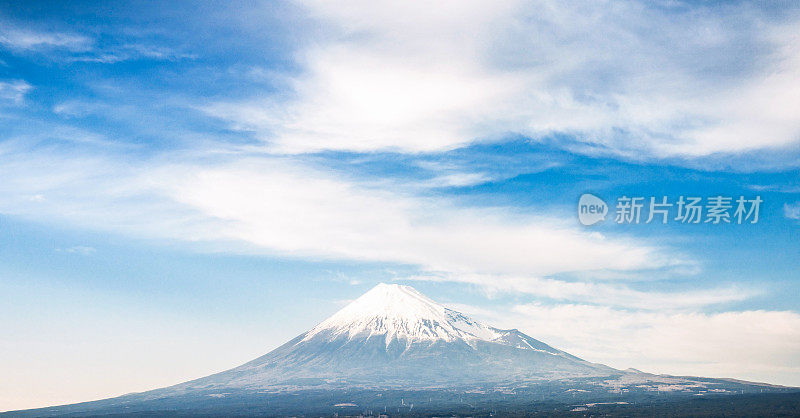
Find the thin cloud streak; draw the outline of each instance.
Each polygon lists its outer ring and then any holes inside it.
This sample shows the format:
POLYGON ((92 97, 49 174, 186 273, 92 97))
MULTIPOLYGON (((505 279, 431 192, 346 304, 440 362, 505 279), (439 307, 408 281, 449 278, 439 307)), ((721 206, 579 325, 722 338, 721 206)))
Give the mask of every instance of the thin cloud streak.
POLYGON ((62 49, 73 52, 85 52, 91 50, 95 41, 91 38, 83 35, 77 34, 57 32, 45 32, 35 31, 28 29, 15 28, 8 22, 2 22, 5 28, 0 30, 0 45, 13 50, 22 51, 40 51, 56 49, 62 49))
MULTIPOLYGON (((183 52, 155 43, 142 40, 127 41, 121 43, 113 42, 109 45, 101 45, 95 34, 89 35, 73 33, 50 31, 40 31, 16 27, 13 23, 0 21, 5 27, 0 30, 0 47, 17 54, 39 54, 56 61, 110 64, 136 60, 173 61, 189 59, 196 59, 197 55, 183 52)), ((108 34, 112 38, 117 38, 119 34, 108 34)))
POLYGON ((740 286, 729 286, 718 288, 668 292, 634 290, 628 284, 612 283, 599 283, 588 280, 572 282, 552 278, 509 276, 494 276, 463 274, 404 276, 402 280, 436 282, 465 283, 477 286, 490 296, 501 294, 523 295, 544 300, 581 302, 604 306, 650 311, 675 311, 707 308, 711 306, 747 300, 760 294, 758 290, 744 288, 740 286))

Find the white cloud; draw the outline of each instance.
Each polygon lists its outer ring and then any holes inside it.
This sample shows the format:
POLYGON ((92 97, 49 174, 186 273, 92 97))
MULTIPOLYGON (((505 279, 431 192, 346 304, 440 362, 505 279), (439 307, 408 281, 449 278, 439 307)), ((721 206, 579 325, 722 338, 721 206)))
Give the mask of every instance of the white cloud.
MULTIPOLYGON (((678 375, 694 375, 738 378, 800 386, 800 315, 795 312, 754 310, 713 313, 640 311, 621 310, 609 307, 578 304, 542 305, 537 304, 516 305, 507 312, 490 314, 479 311, 474 314, 502 326, 516 327, 537 338, 588 360, 607 364, 619 368, 632 367, 650 372, 678 375)), ((469 306, 460 306, 468 312, 469 306)))
POLYGON ((570 281, 548 278, 493 275, 495 276, 467 274, 448 274, 404 277, 405 280, 468 283, 478 286, 489 294, 500 293, 530 296, 540 299, 589 303, 603 306, 628 308, 642 310, 673 311, 703 308, 712 305, 746 300, 758 294, 757 290, 732 285, 726 287, 672 292, 644 291, 632 289, 628 284, 585 281, 570 281))
POLYGON ((331 149, 360 151, 391 150, 411 152, 448 150, 479 140, 490 140, 507 133, 522 133, 536 138, 555 133, 570 134, 588 144, 602 145, 622 154, 643 153, 655 156, 698 156, 721 152, 737 152, 796 143, 800 137, 800 122, 793 112, 800 104, 798 21, 771 23, 748 4, 711 10, 700 7, 692 11, 634 3, 570 3, 542 1, 408 3, 353 1, 333 5, 326 2, 302 1, 306 11, 329 28, 313 46, 298 52, 298 61, 306 70, 290 84, 291 95, 277 99, 219 103, 202 108, 210 114, 230 121, 236 128, 253 131, 275 151, 293 153, 331 149))
POLYGON ((23 103, 25 96, 32 88, 32 86, 26 82, 21 80, 16 80, 14 81, 0 81, 0 105, 3 101, 18 105, 23 103))
POLYGON ((8 22, 3 22, 4 29, 0 29, 0 44, 8 48, 18 50, 39 50, 57 48, 75 52, 83 52, 92 48, 94 41, 90 38, 82 35, 56 32, 42 32, 25 29, 15 28, 8 24, 8 22))
POLYGON ((771 191, 779 193, 797 194, 800 193, 800 186, 788 183, 784 184, 776 184, 756 185, 752 185, 748 186, 749 189, 757 191, 771 191))
POLYGON ((746 299, 756 294, 753 290, 735 287, 669 292, 638 291, 623 283, 593 283, 591 279, 572 282, 542 277, 560 273, 583 273, 587 276, 608 271, 627 273, 693 266, 695 262, 671 249, 624 237, 605 236, 574 227, 574 220, 516 214, 504 208, 462 208, 443 198, 423 198, 404 191, 357 183, 288 158, 235 158, 217 163, 182 161, 121 162, 98 156, 93 159, 0 149, 0 172, 5 180, 0 186, 0 211, 23 217, 145 237, 193 242, 227 251, 265 253, 308 258, 324 258, 405 263, 440 273, 416 278, 422 280, 465 282, 475 284, 490 292, 513 292, 536 297, 641 309, 690 309, 746 299))
POLYGON ((474 111, 478 114, 484 107, 501 99, 504 92, 517 87, 516 82, 499 77, 491 80, 471 74, 469 68, 448 68, 437 71, 426 71, 389 53, 378 56, 365 54, 359 51, 309 51, 310 78, 297 81, 293 86, 300 99, 287 105, 269 102, 235 103, 219 103, 203 108, 211 115, 233 121, 238 129, 253 130, 270 142, 273 151, 292 153, 333 149, 368 151, 379 149, 406 151, 440 151, 464 145, 476 139, 468 114, 474 111))
POLYGON ((103 50, 98 50, 93 54, 74 56, 69 61, 82 62, 90 62, 110 64, 119 62, 143 59, 161 61, 175 61, 187 59, 195 59, 196 55, 177 51, 166 47, 154 45, 149 45, 138 43, 125 44, 103 50))
POLYGON ((423 183, 424 186, 437 188, 440 187, 463 187, 472 186, 489 182, 496 179, 486 173, 474 172, 476 173, 462 172, 460 173, 454 173, 438 175, 423 183))
POLYGON ((573 226, 570 219, 516 215, 502 208, 479 209, 455 207, 445 199, 429 199, 349 182, 307 166, 291 164, 272 159, 252 159, 234 164, 202 169, 181 167, 170 169, 170 183, 158 186, 176 201, 217 221, 210 229, 219 238, 242 241, 285 254, 394 262, 414 264, 430 270, 464 273, 474 272, 546 274, 600 269, 631 270, 662 267, 685 262, 670 251, 633 240, 615 239, 585 232, 573 226))
POLYGON ((25 217, 135 235, 207 243, 238 243, 237 250, 300 256, 404 263, 416 265, 428 270, 461 273, 550 275, 556 273, 606 269, 628 271, 681 265, 687 262, 672 250, 632 239, 608 237, 578 229, 572 219, 520 215, 503 208, 482 209, 458 207, 446 199, 423 198, 405 192, 356 183, 289 159, 257 158, 208 164, 161 161, 129 163, 97 157, 85 158, 7 151, 4 156, 0 148, 0 172, 5 180, 0 186, 0 211, 25 217))
POLYGON ((783 208, 785 217, 791 219, 800 220, 800 202, 792 204, 785 203, 783 208))
POLYGON ((12 23, 0 21, 0 46, 15 52, 32 52, 46 54, 51 59, 61 59, 68 62, 91 62, 107 64, 140 59, 163 61, 173 61, 196 58, 195 55, 174 50, 165 46, 139 41, 128 42, 103 46, 99 46, 94 37, 81 34, 50 31, 40 31, 17 27, 12 23), (57 55, 52 52, 61 52, 67 55, 57 55))
POLYGON ((96 252, 96 248, 88 246, 75 246, 62 249, 57 249, 58 252, 63 252, 80 255, 87 256, 94 254, 96 252))

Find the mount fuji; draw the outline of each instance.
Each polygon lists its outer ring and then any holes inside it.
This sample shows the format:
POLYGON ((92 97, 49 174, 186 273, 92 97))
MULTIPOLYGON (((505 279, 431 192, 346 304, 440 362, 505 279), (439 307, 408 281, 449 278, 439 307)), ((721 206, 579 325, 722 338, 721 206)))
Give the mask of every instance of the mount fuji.
POLYGON ((575 377, 604 376, 619 373, 615 369, 583 360, 528 336, 517 330, 502 330, 481 323, 435 302, 411 287, 394 284, 380 284, 313 328, 267 354, 236 368, 214 375, 172 387, 172 391, 182 392, 213 388, 294 388, 313 384, 336 387, 403 388, 414 387, 458 387, 575 377))
POLYGON ((335 314, 271 352, 230 370, 165 388, 87 403, 16 412, 24 416, 135 414, 148 412, 220 415, 259 415, 361 413, 395 408, 397 412, 410 412, 412 408, 451 412, 468 404, 470 414, 487 407, 496 412, 499 404, 511 408, 522 405, 527 412, 537 405, 607 404, 625 404, 640 400, 787 391, 791 388, 733 380, 655 375, 631 369, 621 370, 590 362, 550 346, 515 329, 500 329, 484 324, 435 302, 411 287, 394 284, 379 284, 335 314))

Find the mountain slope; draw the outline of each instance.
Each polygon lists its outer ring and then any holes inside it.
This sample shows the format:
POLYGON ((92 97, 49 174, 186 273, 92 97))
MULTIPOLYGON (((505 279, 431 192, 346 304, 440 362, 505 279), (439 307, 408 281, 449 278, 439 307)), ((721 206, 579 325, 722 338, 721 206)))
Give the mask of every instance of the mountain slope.
POLYGON ((446 308, 407 286, 381 284, 313 328, 266 355, 231 370, 173 387, 176 391, 216 388, 245 388, 249 389, 302 386, 312 383, 335 387, 405 388, 410 386, 443 387, 576 377, 605 376, 624 373, 603 365, 590 363, 534 339, 516 330, 502 330, 478 322, 461 313, 446 308))
POLYGON ((380 284, 313 328, 263 356, 224 372, 165 388, 93 402, 15 413, 21 416, 45 416, 107 414, 135 414, 155 411, 159 414, 258 415, 314 414, 329 415, 340 411, 354 414, 364 412, 366 408, 396 408, 397 412, 424 403, 433 411, 449 411, 464 407, 493 409, 499 401, 511 407, 533 408, 531 402, 569 403, 606 401, 619 402, 674 399, 725 394, 782 392, 794 389, 734 380, 654 375, 631 369, 624 371, 586 361, 537 340, 517 330, 498 329, 474 320, 463 314, 446 308, 407 286, 380 284))

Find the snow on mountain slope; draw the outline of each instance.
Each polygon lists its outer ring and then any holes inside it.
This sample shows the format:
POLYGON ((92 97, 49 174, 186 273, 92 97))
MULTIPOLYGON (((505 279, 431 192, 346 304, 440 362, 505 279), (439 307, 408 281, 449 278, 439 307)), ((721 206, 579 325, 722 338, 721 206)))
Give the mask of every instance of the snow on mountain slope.
POLYGON ((477 339, 489 341, 502 337, 502 333, 495 329, 474 321, 462 314, 448 309, 425 296, 410 286, 381 283, 309 331, 303 341, 309 340, 320 334, 326 334, 330 339, 345 335, 350 339, 360 336, 384 335, 387 346, 393 340, 402 340, 408 343, 441 340, 450 342, 455 340, 472 341, 477 339))
POLYGON ((501 330, 476 321, 461 313, 447 308, 425 296, 410 286, 381 283, 336 313, 307 332, 301 342, 311 340, 321 335, 329 341, 345 336, 348 340, 381 336, 388 347, 394 341, 401 341, 408 344, 441 340, 446 342, 461 341, 473 347, 476 341, 492 342, 512 346, 519 349, 536 350, 556 355, 569 355, 529 337, 516 330, 501 330))
POLYGON ((309 331, 302 341, 307 341, 320 334, 325 333, 329 339, 345 335, 351 339, 357 336, 385 335, 387 344, 394 339, 401 339, 410 341, 437 340, 452 341, 458 339, 470 339, 475 337, 453 326, 450 322, 445 308, 408 286, 380 284, 375 287, 309 331))
POLYGON ((341 387, 385 387, 406 388, 421 385, 444 387, 480 385, 577 377, 609 376, 623 372, 606 366, 585 361, 528 336, 515 329, 503 330, 480 323, 463 314, 446 308, 410 287, 393 284, 380 284, 310 330, 265 355, 233 369, 172 387, 179 391, 206 390, 212 388, 296 388, 311 384, 341 387))

